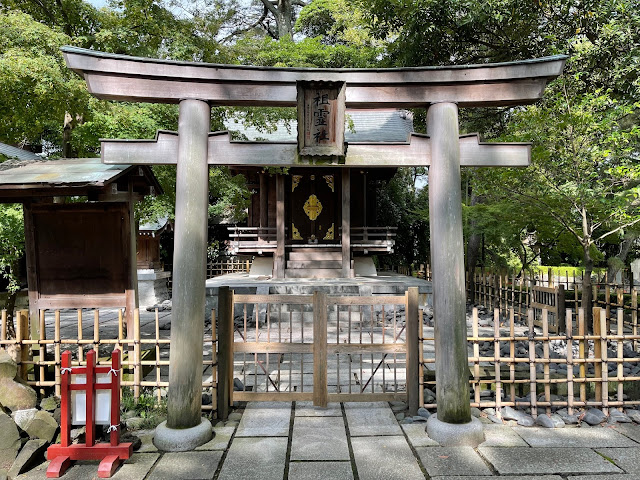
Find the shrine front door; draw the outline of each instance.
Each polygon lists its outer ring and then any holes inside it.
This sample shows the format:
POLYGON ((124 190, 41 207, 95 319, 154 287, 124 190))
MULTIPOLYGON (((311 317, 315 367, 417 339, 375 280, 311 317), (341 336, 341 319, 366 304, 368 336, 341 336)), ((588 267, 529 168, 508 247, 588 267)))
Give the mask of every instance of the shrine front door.
POLYGON ((288 240, 293 244, 338 244, 339 240, 341 193, 341 179, 339 171, 326 169, 313 170, 306 169, 302 170, 292 170, 289 176, 290 182, 288 190, 289 194, 289 219, 288 240))

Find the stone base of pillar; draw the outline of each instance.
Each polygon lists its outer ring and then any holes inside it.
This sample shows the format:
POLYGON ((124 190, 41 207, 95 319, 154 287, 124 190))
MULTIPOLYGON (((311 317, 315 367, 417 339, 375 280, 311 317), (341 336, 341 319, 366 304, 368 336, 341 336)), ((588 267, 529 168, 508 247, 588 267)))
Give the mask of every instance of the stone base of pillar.
POLYGON ((427 435, 433 440, 444 446, 467 446, 476 447, 485 440, 483 430, 482 424, 477 418, 473 417, 470 423, 458 424, 447 423, 437 419, 437 413, 428 418, 426 429, 427 435))
POLYGON ((175 429, 167 427, 166 421, 161 423, 156 429, 153 441, 154 444, 159 450, 172 452, 189 451, 208 442, 213 438, 212 425, 208 419, 202 418, 200 424, 194 427, 183 429, 175 429))

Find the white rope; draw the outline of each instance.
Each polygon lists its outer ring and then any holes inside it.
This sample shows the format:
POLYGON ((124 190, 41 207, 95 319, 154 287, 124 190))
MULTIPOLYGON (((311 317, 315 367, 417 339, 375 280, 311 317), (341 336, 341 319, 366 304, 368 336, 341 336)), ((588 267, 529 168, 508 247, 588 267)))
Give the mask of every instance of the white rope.
POLYGON ((116 376, 118 375, 118 371, 112 368, 111 368, 108 373, 109 374, 114 374, 112 375, 116 376))
POLYGON ((61 375, 67 373, 72 373, 72 368, 62 368, 61 371, 61 375))
POLYGON ((119 425, 110 425, 108 429, 107 428, 107 433, 114 432, 112 431, 117 431, 119 425))

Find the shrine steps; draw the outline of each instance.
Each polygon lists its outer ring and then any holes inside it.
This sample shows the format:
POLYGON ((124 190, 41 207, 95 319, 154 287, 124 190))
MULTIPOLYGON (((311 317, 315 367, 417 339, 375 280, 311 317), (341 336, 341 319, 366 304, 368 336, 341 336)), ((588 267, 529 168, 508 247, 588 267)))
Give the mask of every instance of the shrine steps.
POLYGON ((324 268, 296 268, 290 269, 288 267, 285 271, 285 278, 338 278, 342 277, 342 269, 324 268))
POLYGON ((342 275, 342 254, 340 248, 332 247, 299 247, 291 250, 288 254, 288 258, 286 263, 285 278, 340 278, 342 275))

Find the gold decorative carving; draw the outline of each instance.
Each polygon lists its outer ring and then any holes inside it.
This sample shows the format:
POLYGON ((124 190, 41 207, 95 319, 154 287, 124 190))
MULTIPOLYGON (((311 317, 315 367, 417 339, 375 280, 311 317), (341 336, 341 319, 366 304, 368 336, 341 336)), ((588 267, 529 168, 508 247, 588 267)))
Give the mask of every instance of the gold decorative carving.
POLYGON ((316 220, 322 211, 323 207, 321 203, 314 193, 306 201, 303 207, 304 211, 311 221, 316 220))
POLYGON ((328 185, 332 192, 335 192, 334 175, 324 175, 323 177, 328 185))
POLYGON ((291 189, 292 193, 299 184, 303 176, 301 175, 292 175, 292 191, 291 189))
POLYGON ((303 239, 299 231, 293 223, 292 224, 292 240, 303 240, 303 239))
POLYGON ((326 234, 323 239, 324 240, 334 240, 334 238, 335 232, 334 234, 335 227, 334 229, 335 225, 336 224, 332 223, 331 227, 328 229, 326 234))

